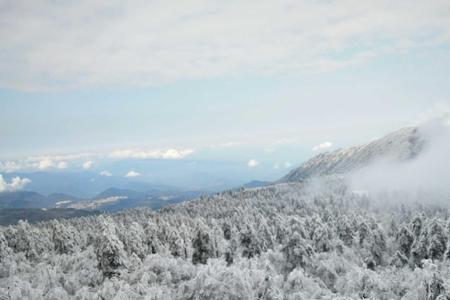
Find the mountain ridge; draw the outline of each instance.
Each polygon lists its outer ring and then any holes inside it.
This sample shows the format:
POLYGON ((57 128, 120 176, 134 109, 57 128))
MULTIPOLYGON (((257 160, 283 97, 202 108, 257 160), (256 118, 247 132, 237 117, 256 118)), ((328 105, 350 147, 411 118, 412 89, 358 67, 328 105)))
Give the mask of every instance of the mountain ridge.
POLYGON ((425 144, 425 140, 421 134, 419 127, 406 127, 388 134, 381 138, 368 143, 318 154, 305 162, 297 168, 292 170, 286 175, 275 183, 302 181, 313 177, 317 177, 329 175, 338 175, 347 173, 367 166, 377 161, 385 160, 390 161, 404 161, 412 159, 421 153, 425 144))

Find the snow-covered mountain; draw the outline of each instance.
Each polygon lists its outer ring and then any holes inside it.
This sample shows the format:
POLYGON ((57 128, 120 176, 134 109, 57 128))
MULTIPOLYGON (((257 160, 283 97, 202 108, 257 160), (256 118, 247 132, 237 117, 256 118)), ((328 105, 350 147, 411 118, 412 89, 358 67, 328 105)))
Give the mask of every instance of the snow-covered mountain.
POLYGON ((426 141, 421 134, 420 128, 414 127, 406 127, 369 143, 344 149, 340 149, 330 152, 321 153, 309 160, 290 172, 279 181, 286 182, 301 181, 313 177, 328 175, 344 174, 350 171, 357 170, 377 161, 402 161, 411 159, 417 156, 422 150, 426 141))
MULTIPOLYGON (((267 185, 263 182, 254 182, 245 187, 202 196, 194 200, 167 206, 157 211, 140 208, 114 214, 91 216, 95 211, 82 211, 87 217, 39 222, 35 224, 21 221, 11 226, 0 226, 0 299, 172 299, 176 300, 199 299, 450 299, 450 275, 448 265, 450 257, 448 199, 431 203, 429 194, 419 193, 412 198, 402 193, 365 193, 348 188, 345 181, 326 176, 327 181, 319 185, 296 182, 267 185)), ((405 128, 369 144, 319 155, 288 175, 287 181, 322 175, 340 174, 366 166, 378 160, 385 160, 418 162, 429 156, 433 141, 425 129, 405 128)), ((120 205, 120 197, 138 201, 149 194, 111 187, 82 205, 95 210, 98 205, 120 205)), ((0 216, 0 224, 11 224, 11 219, 24 214, 33 221, 60 213, 59 209, 9 210, 0 216)), ((440 165, 448 160, 448 151, 436 159, 440 165)), ((165 202, 174 200, 162 193, 157 200, 165 202)), ((81 211, 63 209, 65 215, 81 211)), ((67 195, 52 195, 53 200, 67 195)), ((419 170, 424 170, 426 166, 420 163, 419 170)))

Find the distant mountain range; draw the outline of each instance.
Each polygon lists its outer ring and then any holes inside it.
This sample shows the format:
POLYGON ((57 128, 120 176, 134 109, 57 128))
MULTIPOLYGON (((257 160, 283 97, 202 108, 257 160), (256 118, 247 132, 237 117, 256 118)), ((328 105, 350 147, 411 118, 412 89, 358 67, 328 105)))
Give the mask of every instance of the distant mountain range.
POLYGON ((143 192, 125 189, 112 188, 108 188, 94 197, 85 199, 61 193, 56 193, 45 196, 36 192, 28 191, 4 192, 0 194, 0 209, 11 208, 68 208, 105 211, 111 212, 134 207, 148 207, 157 209, 167 205, 176 203, 194 198, 204 194, 204 192, 196 191, 182 191, 175 189, 163 189, 161 190, 155 189, 143 192))
POLYGON ((51 198, 48 198, 40 194, 35 192, 25 191, 17 191, 13 192, 4 192, 0 193, 0 208, 46 208, 52 206, 53 202, 51 198))
MULTIPOLYGON (((87 214, 101 212, 116 212, 124 209, 138 207, 148 207, 154 209, 158 209, 165 206, 196 198, 208 193, 204 191, 190 191, 163 185, 154 185, 132 181, 129 188, 121 188, 113 187, 107 188, 92 197, 73 196, 65 193, 53 193, 46 196, 38 192, 28 191, 4 192, 0 194, 0 224, 4 224, 14 220, 14 215, 29 217, 35 220, 50 218, 52 216, 66 216, 78 215, 72 210, 79 210, 81 214, 87 214), (25 209, 30 209, 29 213, 25 209)), ((420 154, 424 148, 426 142, 419 128, 413 127, 407 127, 366 144, 319 154, 304 163, 276 182, 259 181, 255 180, 241 186, 243 188, 257 188, 276 183, 304 181, 310 178, 331 175, 342 175, 365 167, 377 161, 406 161, 414 158, 420 154)))
POLYGON ((102 176, 94 172, 89 171, 81 172, 50 171, 44 172, 8 173, 9 180, 14 177, 28 178, 32 181, 26 186, 27 190, 33 191, 45 195, 56 193, 56 195, 70 195, 70 197, 74 197, 82 199, 88 199, 94 197, 103 191, 111 187, 122 189, 144 192, 151 190, 161 190, 168 191, 181 190, 177 186, 148 182, 139 178, 129 178, 118 176, 102 176))
POLYGON ((148 207, 154 209, 158 209, 165 206, 196 198, 206 193, 205 192, 197 191, 162 190, 153 190, 142 192, 132 190, 113 188, 109 188, 91 199, 72 202, 70 200, 62 201, 54 204, 58 207, 62 207, 103 211, 114 212, 129 208, 140 207, 148 207))
POLYGON ((254 180, 247 183, 242 186, 244 188, 252 188, 263 187, 271 184, 272 183, 268 181, 264 181, 254 180))
POLYGON ((71 163, 67 169, 60 170, 55 168, 44 170, 25 170, 1 173, 6 181, 10 182, 15 177, 26 178, 30 180, 25 189, 45 195, 53 193, 61 193, 85 199, 93 197, 110 187, 145 192, 156 189, 161 190, 173 189, 194 190, 199 190, 211 192, 217 192, 236 187, 256 178, 273 180, 283 174, 281 169, 275 170, 271 164, 262 164, 255 168, 249 168, 245 161, 238 160, 234 161, 196 160, 166 160, 150 159, 110 160, 100 160, 89 170, 74 169, 75 162, 71 163), (131 170, 141 175, 130 178, 125 175, 131 170))
POLYGON ((345 149, 340 149, 330 152, 320 153, 290 172, 277 182, 287 182, 302 181, 312 177, 344 174, 367 166, 374 162, 383 160, 390 161, 403 161, 411 159, 417 156, 422 150, 426 142, 420 133, 420 129, 415 127, 406 127, 367 144, 352 147, 345 149))

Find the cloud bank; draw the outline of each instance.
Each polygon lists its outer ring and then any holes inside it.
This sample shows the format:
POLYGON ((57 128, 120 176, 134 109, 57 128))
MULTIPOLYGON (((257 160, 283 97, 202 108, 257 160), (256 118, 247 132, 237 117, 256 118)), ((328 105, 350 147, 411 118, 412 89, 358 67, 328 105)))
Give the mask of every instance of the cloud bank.
POLYGON ((186 157, 194 153, 194 149, 183 149, 179 150, 175 149, 161 150, 150 150, 152 151, 138 150, 127 149, 125 150, 118 150, 111 152, 109 156, 116 159, 128 159, 132 158, 139 159, 181 159, 186 157))
POLYGON ((2 40, 0 62, 3 71, 0 76, 0 86, 11 89, 28 90, 98 86, 153 86, 181 80, 204 79, 243 73, 270 74, 278 73, 287 74, 297 73, 304 70, 327 71, 363 63, 383 55, 421 47, 438 46, 449 43, 450 33, 449 2, 443 0, 431 1, 359 1, 355 0, 335 1, 249 1, 233 3, 207 0, 174 2, 161 1, 134 1, 125 5, 119 1, 73 1, 57 2, 49 0, 29 1, 17 0, 0 3, 0 39, 2 40))
POLYGON ((350 178, 351 187, 355 190, 364 190, 374 194, 390 192, 397 192, 421 197, 420 201, 430 201, 434 198, 446 201, 450 200, 450 127, 448 117, 444 117, 422 123, 418 130, 425 141, 425 145, 423 150, 416 158, 402 162, 392 162, 380 161, 354 173, 350 178))
POLYGON ((172 160, 183 159, 194 153, 194 149, 178 149, 170 148, 165 150, 140 150, 134 149, 114 150, 108 153, 83 153, 52 155, 45 155, 31 156, 21 159, 0 161, 0 172, 4 172, 8 173, 22 171, 29 171, 38 170, 45 171, 58 169, 63 170, 69 167, 69 162, 77 162, 72 165, 78 165, 84 170, 92 169, 94 165, 94 159, 102 160, 109 159, 123 160, 130 159, 167 159, 172 160))
POLYGON ((33 170, 67 169, 69 166, 69 162, 74 161, 85 159, 93 156, 97 156, 100 154, 86 153, 76 153, 74 154, 68 154, 46 155, 41 155, 31 156, 24 158, 13 160, 8 160, 0 161, 0 171, 8 173, 26 170, 28 171, 33 170))

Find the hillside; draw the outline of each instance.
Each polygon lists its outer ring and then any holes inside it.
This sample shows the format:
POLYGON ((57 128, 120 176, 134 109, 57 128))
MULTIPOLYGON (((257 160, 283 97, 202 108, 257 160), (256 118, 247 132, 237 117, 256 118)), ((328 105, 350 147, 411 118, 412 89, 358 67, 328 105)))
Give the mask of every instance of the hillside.
POLYGON ((364 167, 381 160, 390 161, 403 161, 411 159, 419 155, 424 146, 425 142, 421 135, 419 128, 413 127, 407 127, 387 135, 370 143, 352 147, 345 149, 340 149, 330 152, 325 152, 317 155, 290 172, 278 182, 286 182, 301 181, 313 177, 328 175, 344 174, 364 167))
MULTIPOLYGON (((410 193, 386 192, 378 194, 354 192, 340 176, 325 175, 341 174, 364 167, 378 160, 390 160, 408 162, 419 155, 425 144, 418 129, 406 128, 366 145, 319 155, 286 176, 286 182, 264 186, 231 190, 164 207, 157 211, 146 209, 134 209, 119 213, 37 223, 19 222, 16 226, 0 227, 0 298, 14 299, 174 299, 178 300, 193 299, 327 299, 331 300, 370 299, 441 300, 450 298, 450 272, 448 266, 450 255, 449 203, 445 197, 433 203, 428 194, 420 193, 411 198, 410 193), (304 179, 322 176, 320 185, 304 179)), ((124 200, 111 198, 143 196, 127 190, 109 189, 86 204, 102 201, 119 206, 124 200)), ((158 201, 170 202, 174 198, 159 196, 158 201)))
POLYGON ((15 226, 0 229, 0 296, 9 299, 180 299, 446 299, 449 295, 450 275, 447 263, 447 245, 449 233, 447 207, 419 206, 406 203, 402 206, 396 194, 379 199, 354 194, 337 182, 329 181, 321 191, 312 192, 301 183, 283 184, 261 188, 230 191, 165 208, 158 212, 140 209, 112 215, 46 222, 35 225, 22 222, 15 226))
POLYGON ((0 225, 4 226, 16 224, 20 220, 26 220, 31 224, 39 222, 46 221, 54 219, 65 219, 86 216, 94 215, 98 215, 100 213, 97 211, 91 211, 75 209, 65 208, 39 209, 40 208, 8 208, 4 209, 0 209, 0 225))
POLYGON ((46 197, 38 193, 29 191, 17 191, 13 192, 0 192, 0 208, 45 208, 52 204, 50 200, 46 197))
POLYGON ((66 194, 60 193, 53 193, 47 196, 31 191, 24 191, 4 192, 0 193, 0 209, 15 208, 27 209, 28 208, 65 208, 88 209, 98 209, 104 211, 117 211, 137 207, 149 207, 155 209, 171 204, 177 203, 195 198, 206 193, 201 191, 189 191, 173 189, 153 189, 146 191, 138 191, 127 189, 109 188, 90 198, 81 198, 66 194))

